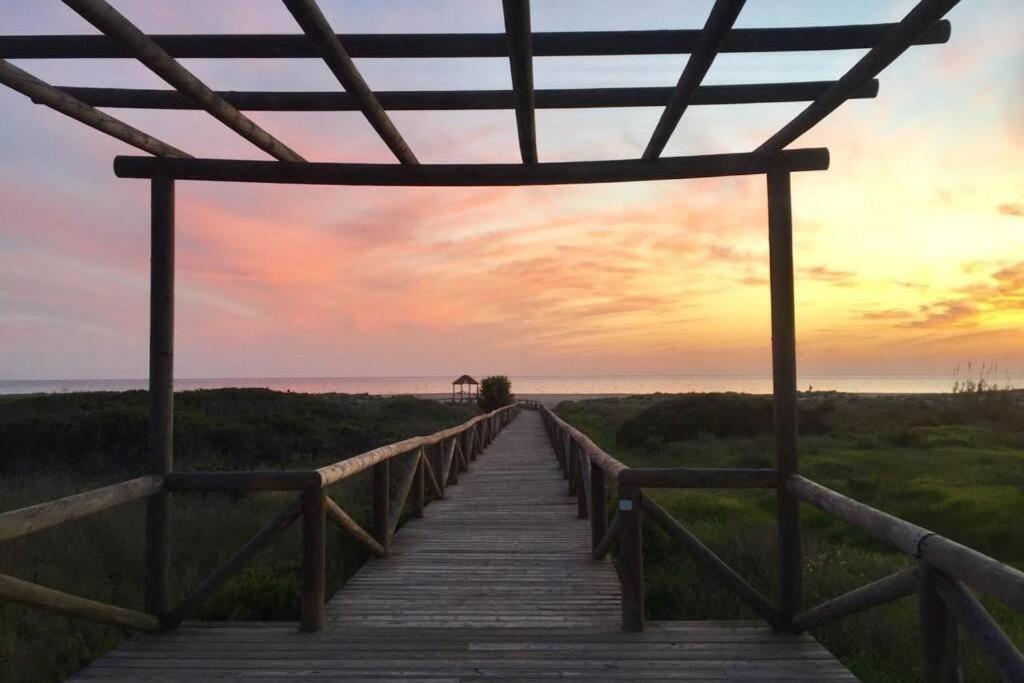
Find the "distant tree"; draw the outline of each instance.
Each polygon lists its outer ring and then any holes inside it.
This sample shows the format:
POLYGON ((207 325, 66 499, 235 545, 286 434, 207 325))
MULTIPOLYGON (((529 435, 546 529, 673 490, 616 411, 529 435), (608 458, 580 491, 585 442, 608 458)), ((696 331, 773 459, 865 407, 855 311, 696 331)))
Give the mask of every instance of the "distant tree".
POLYGON ((485 412, 490 412, 500 407, 510 405, 514 400, 514 396, 511 392, 511 383, 507 376, 489 376, 482 380, 479 388, 478 403, 481 410, 485 412))

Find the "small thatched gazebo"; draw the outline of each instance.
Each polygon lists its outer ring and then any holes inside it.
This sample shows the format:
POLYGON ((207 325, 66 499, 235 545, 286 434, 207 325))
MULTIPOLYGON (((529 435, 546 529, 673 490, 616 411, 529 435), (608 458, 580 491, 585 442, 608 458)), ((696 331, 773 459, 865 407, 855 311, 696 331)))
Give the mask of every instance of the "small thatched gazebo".
POLYGON ((478 396, 479 390, 479 382, 472 377, 464 374, 457 379, 452 383, 452 403, 472 402, 478 396), (458 386, 458 392, 455 391, 458 386))

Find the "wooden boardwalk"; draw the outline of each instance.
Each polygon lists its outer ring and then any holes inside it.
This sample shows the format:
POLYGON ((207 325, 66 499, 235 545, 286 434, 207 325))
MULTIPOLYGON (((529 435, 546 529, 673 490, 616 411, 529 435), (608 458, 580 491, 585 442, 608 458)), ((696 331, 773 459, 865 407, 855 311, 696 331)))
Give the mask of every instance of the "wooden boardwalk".
POLYGON ((810 636, 777 635, 758 622, 654 622, 640 635, 619 632, 619 584, 612 563, 591 561, 589 525, 579 519, 537 414, 525 411, 501 433, 444 500, 428 506, 425 518, 410 521, 396 534, 390 558, 371 561, 328 602, 326 627, 318 633, 301 634, 293 624, 190 624, 171 633, 134 638, 78 674, 75 679, 186 681, 289 681, 303 679, 361 681, 594 680, 783 681, 856 680, 810 636))

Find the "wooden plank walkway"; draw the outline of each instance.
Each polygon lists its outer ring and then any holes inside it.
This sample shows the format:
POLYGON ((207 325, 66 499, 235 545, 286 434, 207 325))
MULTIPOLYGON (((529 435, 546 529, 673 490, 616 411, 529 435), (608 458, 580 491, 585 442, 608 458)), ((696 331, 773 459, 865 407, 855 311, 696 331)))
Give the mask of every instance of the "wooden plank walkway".
POLYGON ((371 561, 328 602, 326 629, 314 634, 300 634, 294 624, 192 624, 168 634, 135 637, 79 673, 75 680, 234 681, 290 681, 300 679, 359 681, 477 681, 497 679, 531 681, 574 679, 584 681, 788 681, 856 680, 810 636, 775 635, 764 624, 749 622, 654 622, 640 635, 619 632, 619 585, 611 563, 590 560, 589 524, 579 519, 537 414, 526 411, 502 432, 443 501, 430 504, 423 519, 410 521, 397 533, 389 559, 371 561))

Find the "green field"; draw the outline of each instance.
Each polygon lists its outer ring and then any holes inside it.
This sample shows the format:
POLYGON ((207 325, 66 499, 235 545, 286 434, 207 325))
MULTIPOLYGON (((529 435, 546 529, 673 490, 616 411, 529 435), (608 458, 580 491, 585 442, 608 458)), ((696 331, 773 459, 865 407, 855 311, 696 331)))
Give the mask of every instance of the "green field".
MULTIPOLYGON (((1024 568, 1024 526, 1019 522, 1024 503, 1024 407, 1018 392, 994 391, 943 396, 863 397, 822 393, 800 397, 800 473, 858 500, 945 535, 1020 568, 1024 568)), ((770 399, 728 394, 636 397, 561 403, 556 412, 617 458, 632 466, 773 467, 770 399)), ((648 493, 773 602, 777 595, 774 493, 753 491, 661 491, 648 493)), ((810 606, 909 565, 909 560, 838 520, 806 505, 802 507, 805 605, 810 606)), ((916 600, 911 597, 818 630, 813 634, 865 681, 918 681, 919 651, 916 600)), ((647 612, 652 619, 754 619, 758 618, 651 523, 644 523, 644 548, 647 612)), ((1024 617, 992 601, 982 600, 1018 646, 1024 645, 1024 617)), ((966 681, 1000 680, 964 634, 966 681)))
MULTIPOLYGON (((175 438, 176 470, 307 468, 327 464, 381 445, 465 422, 476 409, 405 397, 386 398, 342 395, 313 395, 253 390, 214 390, 176 393, 175 438)), ((14 509, 145 474, 147 409, 144 391, 0 398, 0 511, 14 509)), ((140 501, 2 544, 0 572, 79 595, 141 610, 145 504, 140 501)), ((210 572, 218 567, 290 500, 289 494, 270 492, 243 496, 216 493, 175 495, 173 502, 173 588, 179 599, 210 572)), ((123 640, 127 632, 0 601, 0 681, 34 683, 60 680, 123 640)), ((296 620, 298 616, 299 525, 293 525, 203 607, 202 618, 241 620, 296 620)), ((328 593, 332 592, 366 560, 362 548, 328 525, 328 593)), ((369 524, 368 473, 329 488, 330 495, 365 526, 369 524)))

